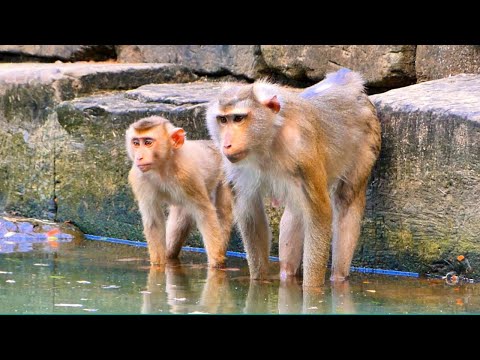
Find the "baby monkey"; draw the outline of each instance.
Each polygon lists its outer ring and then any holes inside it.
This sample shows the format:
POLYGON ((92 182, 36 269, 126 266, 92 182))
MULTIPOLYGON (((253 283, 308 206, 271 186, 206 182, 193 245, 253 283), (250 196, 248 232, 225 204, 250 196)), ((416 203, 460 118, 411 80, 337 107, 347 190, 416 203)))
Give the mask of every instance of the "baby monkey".
POLYGON ((184 129, 175 126, 166 119, 156 115, 141 119, 130 125, 126 132, 126 144, 128 155, 133 162, 128 178, 141 213, 144 233, 147 241, 151 265, 163 265, 167 260, 177 258, 184 242, 190 232, 195 221, 202 235, 208 258, 209 267, 223 267, 233 220, 232 209, 232 192, 225 181, 221 165, 222 159, 218 150, 211 141, 201 140, 186 140, 184 129), (163 204, 169 204, 169 213, 167 222, 162 208, 163 204))

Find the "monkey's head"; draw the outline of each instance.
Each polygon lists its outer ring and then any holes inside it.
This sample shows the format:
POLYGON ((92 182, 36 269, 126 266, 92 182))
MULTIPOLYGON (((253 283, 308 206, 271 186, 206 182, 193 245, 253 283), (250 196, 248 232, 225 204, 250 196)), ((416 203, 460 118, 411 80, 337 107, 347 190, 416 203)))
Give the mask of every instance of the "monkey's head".
POLYGON ((249 156, 260 155, 270 150, 270 145, 283 121, 280 111, 281 105, 277 86, 265 82, 259 82, 248 85, 230 85, 223 88, 218 97, 209 104, 206 116, 208 130, 212 139, 228 160, 233 163, 237 163, 249 156))
POLYGON ((140 171, 146 172, 152 169, 158 169, 171 158, 172 152, 182 147, 185 140, 185 131, 181 128, 174 127, 167 119, 157 116, 153 116, 141 119, 130 125, 126 132, 126 145, 129 158, 133 161, 140 171))

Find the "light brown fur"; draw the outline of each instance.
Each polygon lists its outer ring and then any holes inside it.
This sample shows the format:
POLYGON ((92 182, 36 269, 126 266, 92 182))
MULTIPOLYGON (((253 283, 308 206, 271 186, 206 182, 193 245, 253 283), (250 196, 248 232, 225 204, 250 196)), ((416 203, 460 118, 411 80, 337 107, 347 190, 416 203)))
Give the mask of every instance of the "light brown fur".
POLYGON ((324 284, 333 228, 332 280, 343 280, 348 277, 352 258, 358 239, 365 203, 365 194, 369 176, 380 150, 380 126, 375 109, 364 92, 362 79, 356 72, 328 74, 327 79, 301 92, 265 82, 246 85, 228 85, 207 109, 207 124, 210 134, 216 145, 224 153, 224 166, 228 180, 232 182, 236 193, 234 211, 245 246, 252 279, 261 279, 267 276, 270 233, 262 201, 265 194, 287 206, 280 225, 280 248, 281 278, 298 275, 303 261, 303 287, 314 287, 324 284))
POLYGON ((210 141, 193 141, 185 140, 185 132, 180 128, 176 128, 166 119, 156 116, 139 120, 131 125, 126 132, 126 145, 129 157, 133 161, 129 176, 129 181, 141 212, 144 232, 148 245, 151 263, 157 265, 166 263, 166 258, 177 259, 183 243, 189 234, 195 221, 203 237, 210 267, 223 266, 233 220, 231 190, 225 181, 221 163, 221 156, 210 141), (163 203, 170 204, 169 215, 166 223, 162 207, 163 203))

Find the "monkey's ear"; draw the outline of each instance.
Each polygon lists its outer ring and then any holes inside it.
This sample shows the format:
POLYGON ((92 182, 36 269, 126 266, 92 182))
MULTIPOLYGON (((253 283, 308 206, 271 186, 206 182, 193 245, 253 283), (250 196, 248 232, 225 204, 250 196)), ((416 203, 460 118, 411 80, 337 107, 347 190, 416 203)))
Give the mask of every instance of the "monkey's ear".
POLYGON ((174 128, 172 132, 171 133, 171 139, 172 147, 175 149, 179 149, 184 144, 186 132, 181 128, 174 128))
POLYGON ((278 113, 280 110, 280 104, 276 95, 274 96, 268 100, 265 101, 264 104, 266 106, 276 113, 278 113))

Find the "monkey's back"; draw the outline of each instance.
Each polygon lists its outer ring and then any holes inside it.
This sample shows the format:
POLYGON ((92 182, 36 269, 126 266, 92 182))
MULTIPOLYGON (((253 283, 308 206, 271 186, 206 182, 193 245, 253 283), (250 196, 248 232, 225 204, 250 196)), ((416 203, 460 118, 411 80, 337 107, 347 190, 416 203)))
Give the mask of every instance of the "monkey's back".
POLYGON ((317 131, 324 134, 323 139, 324 145, 329 149, 328 153, 333 154, 328 161, 331 174, 335 176, 345 176, 345 174, 352 173, 352 168, 370 168, 378 156, 381 144, 381 128, 375 107, 364 92, 364 81, 360 75, 347 69, 342 69, 334 73, 327 75, 326 79, 298 94, 299 98, 303 99, 314 107, 310 120, 317 131))

